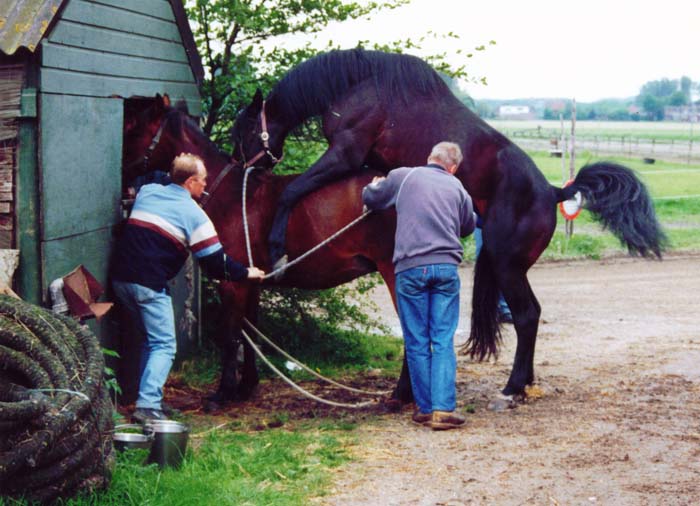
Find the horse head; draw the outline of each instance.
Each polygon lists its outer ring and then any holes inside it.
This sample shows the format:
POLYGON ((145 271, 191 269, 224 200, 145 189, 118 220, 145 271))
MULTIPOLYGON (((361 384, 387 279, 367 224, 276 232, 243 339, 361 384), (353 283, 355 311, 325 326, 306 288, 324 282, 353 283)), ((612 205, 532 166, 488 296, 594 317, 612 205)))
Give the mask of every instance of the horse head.
POLYGON ((232 128, 233 158, 246 167, 254 166, 271 169, 282 159, 285 134, 279 123, 275 120, 268 103, 263 98, 261 90, 258 88, 251 103, 239 113, 232 128))
POLYGON ((157 94, 155 98, 131 99, 125 105, 123 137, 123 179, 127 184, 136 177, 155 170, 168 171, 174 157, 181 152, 187 151, 180 126, 183 118, 189 118, 186 104, 182 101, 173 106, 168 95, 157 94))

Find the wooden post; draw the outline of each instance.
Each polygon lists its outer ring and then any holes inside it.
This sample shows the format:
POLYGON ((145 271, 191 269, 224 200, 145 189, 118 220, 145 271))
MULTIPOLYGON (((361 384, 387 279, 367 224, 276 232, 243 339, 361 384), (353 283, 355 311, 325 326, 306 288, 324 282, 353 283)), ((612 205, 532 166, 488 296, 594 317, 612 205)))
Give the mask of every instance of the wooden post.
MULTIPOLYGON (((576 101, 575 97, 572 101, 571 131, 570 140, 570 154, 569 175, 568 179, 574 179, 575 175, 575 138, 576 116, 576 101)), ((566 220, 566 236, 568 240, 573 234, 573 220, 566 220)))

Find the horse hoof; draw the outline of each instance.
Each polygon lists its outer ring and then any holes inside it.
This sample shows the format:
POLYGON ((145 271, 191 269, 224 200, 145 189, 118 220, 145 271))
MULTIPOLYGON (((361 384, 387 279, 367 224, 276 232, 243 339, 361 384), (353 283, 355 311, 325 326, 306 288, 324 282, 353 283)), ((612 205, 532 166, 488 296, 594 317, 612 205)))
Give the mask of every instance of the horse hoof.
POLYGON ((274 281, 279 281, 283 278, 286 268, 288 264, 288 256, 289 255, 285 254, 274 263, 273 268, 273 272, 278 271, 273 277, 274 281))
POLYGON ((500 394, 495 398, 488 403, 487 408, 489 411, 500 412, 517 407, 517 403, 512 395, 504 395, 500 394))
POLYGON ((210 413, 222 410, 223 408, 223 402, 219 400, 213 400, 212 398, 208 398, 203 400, 203 404, 202 408, 205 413, 210 413))
POLYGON ((400 412, 405 404, 400 399, 390 398, 382 401, 383 408, 389 413, 396 413, 400 412))

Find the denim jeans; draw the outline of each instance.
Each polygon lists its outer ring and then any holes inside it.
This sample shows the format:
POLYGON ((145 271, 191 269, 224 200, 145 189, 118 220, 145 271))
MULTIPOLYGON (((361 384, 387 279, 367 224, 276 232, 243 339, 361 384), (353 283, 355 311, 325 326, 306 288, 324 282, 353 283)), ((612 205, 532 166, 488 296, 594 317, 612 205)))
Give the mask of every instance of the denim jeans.
MULTIPOLYGON (((481 227, 476 227, 473 233, 475 243, 475 253, 477 259, 483 246, 482 229, 481 227)), ((499 293, 498 308, 499 314, 504 315, 511 315, 511 311, 504 298, 502 294, 503 293, 499 293)))
POLYGON ((147 287, 134 283, 113 281, 112 285, 118 300, 125 306, 145 337, 141 351, 139 392, 136 404, 137 408, 160 409, 163 395, 163 388, 171 368, 176 352, 176 341, 174 315, 171 298, 165 291, 157 292, 147 287))
POLYGON ((454 411, 456 404, 456 359, 453 342, 454 333, 458 325, 460 281, 457 272, 457 266, 452 264, 431 264, 417 267, 400 272, 396 276, 396 291, 399 314, 405 342, 406 353, 414 398, 421 413, 430 413, 435 410, 446 411, 454 411))

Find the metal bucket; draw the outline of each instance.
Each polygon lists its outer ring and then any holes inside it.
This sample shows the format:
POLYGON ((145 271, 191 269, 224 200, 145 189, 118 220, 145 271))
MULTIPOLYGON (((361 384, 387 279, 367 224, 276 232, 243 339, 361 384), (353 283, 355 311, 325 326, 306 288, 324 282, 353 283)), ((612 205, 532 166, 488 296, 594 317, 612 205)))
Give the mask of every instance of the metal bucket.
POLYGON ((114 447, 119 451, 123 451, 131 449, 150 449, 154 440, 154 434, 152 429, 135 424, 127 424, 125 425, 117 425, 114 430, 113 439, 114 447))
POLYGON ((146 423, 145 428, 153 431, 154 436, 153 443, 148 460, 149 463, 156 463, 161 467, 179 467, 181 463, 186 451, 189 433, 189 429, 186 425, 179 422, 167 420, 153 420, 146 423))

